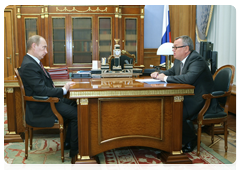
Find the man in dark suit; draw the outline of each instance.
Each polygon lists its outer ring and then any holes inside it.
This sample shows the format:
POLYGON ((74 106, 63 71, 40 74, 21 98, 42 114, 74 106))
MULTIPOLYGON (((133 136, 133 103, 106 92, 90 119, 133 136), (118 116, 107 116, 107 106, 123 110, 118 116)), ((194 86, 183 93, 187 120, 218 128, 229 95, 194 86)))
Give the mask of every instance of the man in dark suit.
MULTIPOLYGON (((70 142, 70 156, 73 157, 78 153, 78 138, 77 115, 77 111, 76 102, 62 97, 66 94, 70 87, 71 82, 65 84, 63 88, 55 88, 51 77, 48 73, 43 67, 40 60, 44 58, 47 53, 47 44, 44 38, 38 35, 34 35, 28 39, 27 44, 28 53, 24 56, 19 73, 22 79, 26 95, 29 96, 43 96, 56 97, 61 98, 59 102, 55 104, 57 110, 62 116, 64 120, 69 120, 69 124, 67 132, 65 144, 70 142)), ((37 127, 52 127, 54 124, 56 118, 52 111, 49 103, 31 102, 27 100, 26 107, 26 113, 25 118, 27 124, 37 127)))
MULTIPOLYGON (((174 57, 175 58, 173 67, 165 71, 151 73, 151 77, 152 77, 168 83, 174 83, 189 84, 195 86, 194 95, 192 96, 185 96, 183 103, 183 134, 182 139, 183 149, 182 147, 183 152, 190 152, 196 147, 197 143, 197 138, 194 127, 192 121, 189 121, 197 118, 199 112, 203 106, 205 101, 202 97, 203 94, 211 93, 214 89, 214 84, 212 76, 210 71, 205 61, 202 56, 197 53, 194 49, 193 43, 191 38, 187 36, 180 36, 175 39, 173 47, 174 57)), ((216 100, 213 100, 207 113, 216 113, 218 109, 221 109, 216 100)))

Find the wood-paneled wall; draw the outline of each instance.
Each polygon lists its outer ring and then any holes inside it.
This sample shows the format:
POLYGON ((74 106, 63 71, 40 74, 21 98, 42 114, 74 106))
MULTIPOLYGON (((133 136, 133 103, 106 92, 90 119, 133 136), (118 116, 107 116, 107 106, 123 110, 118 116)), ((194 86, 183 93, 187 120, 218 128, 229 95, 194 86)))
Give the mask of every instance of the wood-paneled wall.
POLYGON ((174 39, 179 36, 183 35, 187 35, 191 37, 193 41, 194 45, 195 43, 195 33, 196 15, 196 5, 170 5, 169 8, 170 19, 171 33, 171 39, 173 43, 174 41, 174 39))
POLYGON ((157 50, 156 48, 153 48, 149 49, 144 49, 144 64, 145 68, 150 68, 150 65, 159 65, 160 61, 160 56, 156 54, 157 50))

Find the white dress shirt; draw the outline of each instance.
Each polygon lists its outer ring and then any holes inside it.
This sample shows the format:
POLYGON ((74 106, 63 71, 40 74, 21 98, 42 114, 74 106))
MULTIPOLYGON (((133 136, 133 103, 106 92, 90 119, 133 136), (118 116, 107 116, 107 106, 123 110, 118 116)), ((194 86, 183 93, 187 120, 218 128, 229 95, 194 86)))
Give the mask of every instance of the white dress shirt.
MULTIPOLYGON (((183 68, 185 63, 187 58, 188 58, 188 56, 186 57, 181 61, 183 64, 182 70, 183 68)), ((168 76, 165 76, 164 79, 165 82, 167 82, 167 80, 168 76)))

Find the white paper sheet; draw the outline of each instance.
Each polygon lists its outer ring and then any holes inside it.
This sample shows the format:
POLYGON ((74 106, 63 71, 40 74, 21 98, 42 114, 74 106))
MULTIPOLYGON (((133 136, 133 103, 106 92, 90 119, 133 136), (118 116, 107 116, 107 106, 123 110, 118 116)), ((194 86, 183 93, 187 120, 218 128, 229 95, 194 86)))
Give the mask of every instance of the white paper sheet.
POLYGON ((134 81, 145 82, 160 82, 160 80, 156 79, 137 79, 134 81))

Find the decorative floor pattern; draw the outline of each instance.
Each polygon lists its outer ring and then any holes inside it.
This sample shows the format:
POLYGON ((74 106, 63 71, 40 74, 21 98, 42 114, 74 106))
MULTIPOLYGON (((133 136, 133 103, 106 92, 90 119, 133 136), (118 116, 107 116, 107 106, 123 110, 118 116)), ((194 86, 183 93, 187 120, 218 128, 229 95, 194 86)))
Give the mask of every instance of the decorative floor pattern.
MULTIPOLYGON (((29 154, 28 159, 25 159, 25 150, 24 143, 4 143, 4 158, 6 163, 13 164, 62 164, 61 159, 60 143, 59 134, 34 134, 33 145, 33 150, 29 150, 29 154)), ((236 134, 233 130, 229 130, 228 143, 228 151, 229 152, 225 153, 224 148, 224 141, 222 135, 215 135, 214 143, 211 144, 210 136, 205 133, 202 133, 202 140, 200 157, 196 157, 196 149, 192 152, 187 154, 194 164, 225 164, 234 163, 236 159, 236 134)), ((100 163, 107 164, 157 164, 161 163, 161 160, 157 158, 156 154, 160 153, 160 150, 150 148, 140 147, 128 147, 124 148, 118 148, 113 150, 107 151, 98 155, 100 163)), ((7 130, 7 120, 6 107, 4 107, 4 135, 7 130)), ((70 164, 71 160, 69 157, 69 151, 65 151, 64 154, 65 160, 64 164, 70 164)))
MULTIPOLYGON (((157 158, 157 153, 158 155, 161 151, 156 149, 143 147, 126 147, 124 148, 119 148, 108 151, 105 152, 98 155, 100 162, 106 164, 162 164, 161 160, 157 158)), ((231 162, 227 160, 203 144, 201 144, 200 150, 201 154, 199 158, 197 155, 197 151, 196 148, 193 152, 187 153, 187 155, 191 161, 195 164, 231 164, 231 162)))

